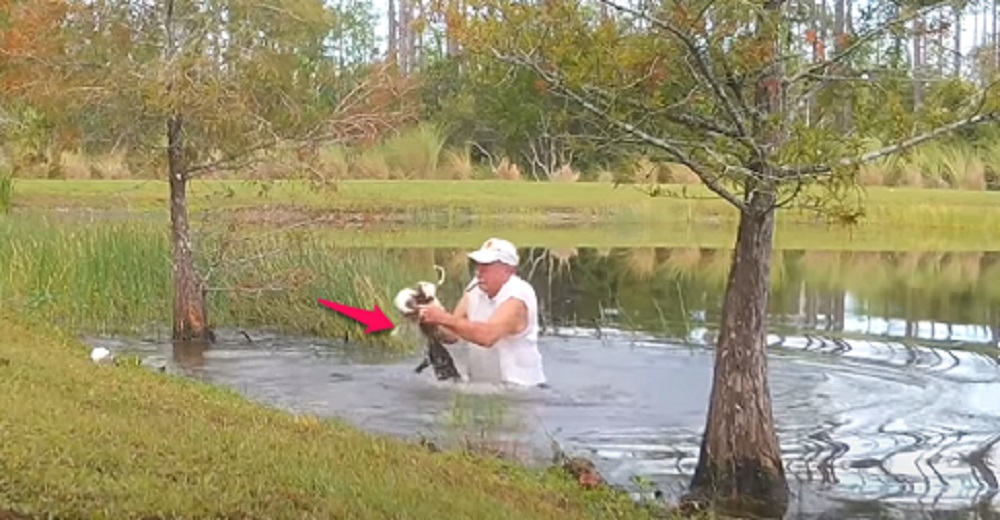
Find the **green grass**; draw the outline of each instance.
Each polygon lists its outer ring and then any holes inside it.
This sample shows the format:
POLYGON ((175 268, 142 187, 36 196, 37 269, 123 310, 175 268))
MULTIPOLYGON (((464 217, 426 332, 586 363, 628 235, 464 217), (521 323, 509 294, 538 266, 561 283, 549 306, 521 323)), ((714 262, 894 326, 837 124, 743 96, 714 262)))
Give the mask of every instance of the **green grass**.
POLYGON ((642 518, 647 516, 623 496, 603 491, 581 491, 575 483, 553 471, 533 471, 500 461, 453 451, 434 453, 384 437, 365 434, 334 421, 292 415, 246 401, 237 393, 127 365, 92 365, 83 346, 47 325, 26 322, 3 309, 0 313, 0 433, 0 518, 14 513, 38 517, 135 518, 429 518, 642 518))
POLYGON ((0 172, 0 214, 6 214, 10 212, 13 204, 13 177, 8 173, 0 172))
MULTIPOLYGON (((0 220, 0 236, 6 237, 0 247, 0 302, 71 328, 92 333, 130 333, 168 326, 172 305, 170 247, 166 227, 156 222, 106 222, 88 225, 19 217, 0 220)), ((369 309, 377 303, 389 314, 391 297, 398 289, 433 274, 432 264, 404 264, 386 250, 337 249, 336 243, 288 233, 255 234, 251 235, 203 234, 196 253, 209 287, 209 319, 215 326, 260 328, 319 336, 377 342, 386 346, 416 345, 396 337, 362 335, 359 325, 317 304, 318 297, 369 309)))
MULTIPOLYGON (((397 212, 418 218, 423 214, 436 213, 452 221, 487 220, 545 225, 560 215, 573 222, 589 221, 644 222, 650 223, 733 222, 737 215, 732 208, 700 186, 670 187, 687 190, 688 198, 666 197, 651 198, 633 187, 621 186, 616 189, 605 183, 506 182, 502 181, 345 181, 319 189, 301 181, 275 181, 262 194, 261 185, 244 181, 203 181, 192 183, 191 200, 193 209, 216 208, 263 210, 278 207, 319 212, 341 211, 385 214, 397 212)), ((873 187, 865 189, 863 226, 877 226, 966 229, 1000 229, 1000 192, 873 187)), ((71 181, 18 179, 16 207, 31 209, 75 208, 166 211, 168 196, 166 184, 158 181, 71 181)), ((814 223, 823 221, 815 215, 798 210, 779 213, 779 223, 814 223)))

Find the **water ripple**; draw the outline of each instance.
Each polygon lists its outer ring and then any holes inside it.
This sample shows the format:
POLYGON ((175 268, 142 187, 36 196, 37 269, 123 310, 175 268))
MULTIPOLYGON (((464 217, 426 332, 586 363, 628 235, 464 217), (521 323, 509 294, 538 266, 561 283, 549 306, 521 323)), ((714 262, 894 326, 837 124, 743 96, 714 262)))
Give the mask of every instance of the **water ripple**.
MULTIPOLYGON (((1000 371, 991 357, 971 350, 953 350, 901 343, 811 335, 771 336, 770 372, 774 410, 783 457, 796 500, 793 517, 885 518, 904 510, 918 518, 924 508, 955 510, 994 499, 998 491, 995 457, 1000 428, 1000 371), (877 513, 864 513, 865 504, 877 504, 877 513)), ((651 336, 612 329, 595 330, 564 328, 542 339, 551 390, 506 396, 506 412, 541 453, 553 435, 567 450, 591 455, 611 481, 627 485, 636 474, 653 481, 669 497, 683 490, 697 463, 712 374, 712 349, 682 347, 651 336)), ((390 362, 366 361, 345 348, 301 339, 264 338, 251 345, 234 341, 221 343, 184 369, 189 375, 233 387, 267 403, 302 412, 340 416, 364 428, 408 437, 433 430, 454 418, 458 393, 412 373, 413 359, 390 362)), ((169 347, 151 342, 132 346, 151 359, 172 360, 169 347)), ((485 399, 497 393, 467 389, 485 399)))

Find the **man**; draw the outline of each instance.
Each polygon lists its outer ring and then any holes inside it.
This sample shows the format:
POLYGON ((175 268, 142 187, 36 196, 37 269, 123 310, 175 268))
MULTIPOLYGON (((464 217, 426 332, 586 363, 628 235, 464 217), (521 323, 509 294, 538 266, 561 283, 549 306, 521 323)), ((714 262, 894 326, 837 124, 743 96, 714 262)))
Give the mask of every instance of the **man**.
POLYGON ((419 310, 420 321, 443 326, 447 343, 463 340, 468 344, 468 376, 470 381, 504 383, 525 386, 545 385, 546 380, 537 344, 538 334, 537 297, 533 287, 516 273, 519 260, 516 248, 508 241, 492 237, 484 243, 481 248, 467 255, 476 265, 476 284, 464 294, 453 313, 437 307, 426 307, 419 310))

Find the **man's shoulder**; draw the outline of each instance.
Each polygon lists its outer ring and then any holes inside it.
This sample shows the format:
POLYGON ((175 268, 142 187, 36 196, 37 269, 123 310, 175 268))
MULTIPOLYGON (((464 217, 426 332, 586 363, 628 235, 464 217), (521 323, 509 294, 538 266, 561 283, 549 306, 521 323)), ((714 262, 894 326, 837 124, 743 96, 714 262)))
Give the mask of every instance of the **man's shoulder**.
POLYGON ((537 299, 536 292, 532 284, 519 276, 516 275, 511 277, 509 285, 509 293, 511 297, 528 298, 533 300, 537 299))
POLYGON ((533 293, 535 292, 534 286, 530 282, 518 275, 514 277, 518 282, 524 289, 533 293))

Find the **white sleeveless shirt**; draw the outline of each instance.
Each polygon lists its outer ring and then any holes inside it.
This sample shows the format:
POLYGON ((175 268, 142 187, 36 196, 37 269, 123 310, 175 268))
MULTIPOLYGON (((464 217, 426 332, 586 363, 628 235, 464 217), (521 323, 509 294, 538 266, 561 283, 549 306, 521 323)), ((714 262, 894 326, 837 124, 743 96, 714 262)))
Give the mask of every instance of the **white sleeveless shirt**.
POLYGON ((527 308, 527 325, 524 330, 516 334, 501 337, 491 348, 486 348, 467 342, 468 368, 468 378, 474 382, 507 383, 530 386, 546 383, 541 356, 538 346, 538 328, 537 297, 533 287, 527 282, 515 274, 511 276, 494 298, 490 299, 482 289, 475 287, 468 293, 468 301, 467 312, 469 321, 484 322, 489 320, 502 303, 511 298, 515 298, 524 302, 527 308))

